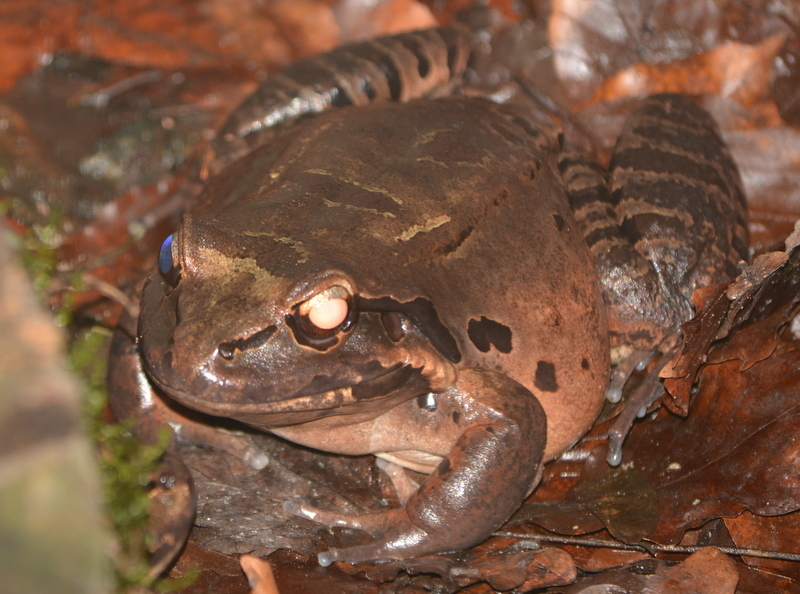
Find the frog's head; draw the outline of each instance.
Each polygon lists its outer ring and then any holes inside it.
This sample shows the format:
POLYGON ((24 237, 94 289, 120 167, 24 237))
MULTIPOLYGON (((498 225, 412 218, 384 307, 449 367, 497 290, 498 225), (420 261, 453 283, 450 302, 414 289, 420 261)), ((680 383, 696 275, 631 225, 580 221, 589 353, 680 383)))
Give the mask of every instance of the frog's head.
POLYGON ((370 414, 417 395, 446 388, 454 379, 453 361, 458 357, 456 344, 424 299, 402 302, 389 295, 364 294, 350 269, 324 258, 317 257, 305 246, 271 233, 243 232, 243 227, 217 218, 187 216, 176 234, 163 243, 158 268, 145 285, 139 327, 139 345, 144 366, 152 380, 173 399, 189 407, 211 415, 234 418, 256 425, 276 425, 300 422, 334 414, 370 414))

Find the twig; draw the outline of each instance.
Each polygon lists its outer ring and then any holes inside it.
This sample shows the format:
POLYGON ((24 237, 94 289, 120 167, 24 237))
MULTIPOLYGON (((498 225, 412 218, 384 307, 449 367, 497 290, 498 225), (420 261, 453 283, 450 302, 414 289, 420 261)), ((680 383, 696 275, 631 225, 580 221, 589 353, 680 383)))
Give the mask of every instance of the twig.
MULTIPOLYGON (((671 553, 684 553, 688 554, 698 552, 708 546, 666 545, 651 543, 644 545, 626 544, 614 541, 600 539, 559 536, 525 534, 510 532, 496 532, 492 535, 521 539, 538 543, 548 543, 600 548, 608 548, 620 550, 633 551, 671 553)), ((791 561, 800 561, 800 554, 750 548, 728 547, 711 545, 727 555, 741 555, 753 557, 791 561)))
POLYGON ((139 305, 131 299, 127 294, 118 288, 87 273, 85 273, 80 277, 87 287, 100 293, 104 296, 116 301, 122 305, 134 319, 138 318, 139 312, 139 305))

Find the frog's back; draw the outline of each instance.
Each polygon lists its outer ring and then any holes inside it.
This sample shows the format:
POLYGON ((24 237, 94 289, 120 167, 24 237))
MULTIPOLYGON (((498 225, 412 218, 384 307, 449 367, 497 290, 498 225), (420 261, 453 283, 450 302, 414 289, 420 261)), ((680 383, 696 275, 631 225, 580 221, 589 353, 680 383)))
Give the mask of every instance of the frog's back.
POLYGON ((444 357, 461 366, 501 370, 529 388, 539 398, 548 414, 548 458, 569 446, 591 425, 601 404, 608 372, 606 327, 598 295, 595 269, 584 241, 573 220, 563 184, 556 168, 557 143, 514 109, 477 99, 451 98, 339 110, 304 123, 274 143, 250 155, 212 181, 199 208, 240 239, 226 243, 257 255, 258 264, 277 276, 291 276, 306 268, 315 271, 328 267, 341 269, 356 280, 360 297, 367 302, 417 302, 427 316, 443 322, 424 325, 444 357))

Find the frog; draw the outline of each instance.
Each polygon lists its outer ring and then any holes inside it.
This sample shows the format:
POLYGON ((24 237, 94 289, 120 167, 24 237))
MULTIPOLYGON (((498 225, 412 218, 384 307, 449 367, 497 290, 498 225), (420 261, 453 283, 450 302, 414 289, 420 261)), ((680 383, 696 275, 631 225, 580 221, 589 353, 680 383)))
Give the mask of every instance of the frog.
MULTIPOLYGON (((221 131, 204 169, 203 188, 160 251, 157 267, 144 284, 134 341, 119 331, 113 341, 108 384, 115 416, 134 419, 137 433, 148 442, 166 425, 177 440, 222 448, 260 470, 269 459, 240 436, 211 427, 204 418, 231 419, 306 447, 343 455, 372 454, 397 486, 399 506, 376 513, 352 515, 287 500, 285 511, 321 524, 366 531, 369 543, 319 552, 319 564, 401 559, 465 549, 480 543, 506 522, 540 483, 544 464, 565 452, 592 427, 607 397, 612 359, 640 362, 674 345, 679 325, 691 317, 693 289, 732 278, 747 254, 746 202, 737 169, 711 117, 688 97, 664 94, 645 99, 625 125, 608 170, 567 144, 557 129, 514 105, 459 92, 473 46, 468 33, 444 28, 401 34, 342 48, 294 67, 263 86, 235 112, 221 131), (419 484, 407 478, 404 468, 426 477, 419 484)), ((180 537, 164 549, 180 549, 180 537)))

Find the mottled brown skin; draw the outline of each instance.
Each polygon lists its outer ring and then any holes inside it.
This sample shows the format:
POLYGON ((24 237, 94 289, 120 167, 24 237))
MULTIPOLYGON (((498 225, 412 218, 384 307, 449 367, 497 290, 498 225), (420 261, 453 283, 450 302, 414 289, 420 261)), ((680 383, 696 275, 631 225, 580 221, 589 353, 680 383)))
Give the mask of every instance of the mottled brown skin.
MULTIPOLYGON (((478 543, 509 518, 539 481, 542 463, 566 450, 589 428, 601 408, 608 379, 610 341, 603 298, 613 307, 608 283, 602 283, 604 253, 590 237, 590 215, 574 219, 567 184, 576 210, 581 212, 581 168, 561 160, 559 143, 518 110, 476 98, 451 97, 341 108, 299 122, 210 178, 191 213, 185 216, 172 244, 170 269, 151 275, 144 290, 138 330, 138 353, 117 346, 110 376, 113 407, 119 417, 135 416, 144 439, 166 422, 180 439, 224 447, 259 468, 266 461, 235 436, 215 432, 180 408, 235 419, 307 446, 341 454, 371 454, 430 475, 401 509, 355 518, 288 501, 288 510, 320 522, 364 529, 376 538, 368 546, 324 552, 319 561, 402 558, 464 548, 478 543), (306 312, 316 303, 346 298, 348 317, 332 329, 315 328, 306 312)), ((417 70, 410 82, 429 75, 451 84, 441 60, 463 67, 464 38, 434 31, 399 43, 417 70), (436 51, 422 57, 429 36, 436 51)), ((250 105, 233 118, 214 162, 223 163, 266 124, 260 120, 248 126, 250 105)), ((390 82, 400 78, 385 61, 379 70, 387 78, 388 100, 429 94, 437 85, 417 84, 420 91, 398 98, 390 82)), ((601 225, 625 228, 610 198, 601 225)), ((338 83, 314 90, 329 99, 344 88, 338 83)), ((362 96, 379 86, 359 81, 362 96)))

